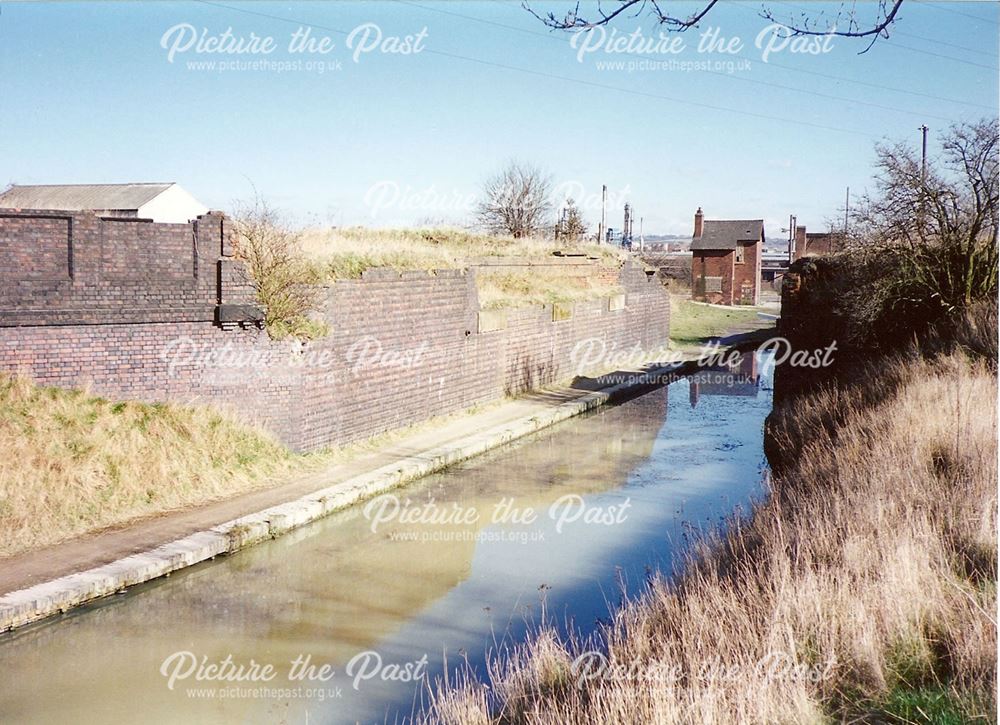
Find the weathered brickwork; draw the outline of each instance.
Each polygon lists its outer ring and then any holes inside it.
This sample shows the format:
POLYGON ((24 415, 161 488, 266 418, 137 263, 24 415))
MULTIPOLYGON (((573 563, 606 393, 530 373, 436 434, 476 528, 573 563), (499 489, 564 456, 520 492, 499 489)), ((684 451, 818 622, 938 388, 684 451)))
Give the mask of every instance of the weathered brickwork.
POLYGON ((87 212, 19 211, 0 210, 0 325, 133 323, 139 322, 208 321, 214 319, 216 305, 223 301, 220 292, 232 292, 239 302, 250 291, 245 283, 220 288, 220 271, 231 265, 231 247, 222 248, 228 222, 221 213, 209 213, 190 224, 162 224, 142 220, 102 218, 87 212))
POLYGON ((733 299, 731 304, 756 305, 759 301, 759 292, 761 272, 761 254, 762 244, 758 242, 753 244, 742 244, 743 250, 743 263, 734 263, 733 299))
POLYGON ((579 303, 555 314, 551 306, 511 310, 481 333, 474 270, 404 273, 370 270, 358 280, 340 281, 324 289, 322 310, 330 329, 329 337, 310 342, 274 341, 253 325, 216 325, 219 306, 252 302, 252 293, 232 252, 227 219, 211 213, 190 224, 154 224, 137 220, 104 220, 85 213, 0 212, 0 371, 25 373, 42 384, 85 388, 111 398, 213 403, 262 424, 295 449, 305 450, 353 441, 575 375, 573 351, 580 341, 596 337, 607 350, 656 349, 667 343, 670 299, 657 280, 631 264, 623 268, 618 281, 626 292, 624 302, 605 299, 579 303))
POLYGON ((733 255, 732 251, 712 250, 705 250, 691 256, 691 285, 692 297, 701 302, 710 302, 714 304, 730 304, 733 297, 733 255))
POLYGON ((743 244, 743 262, 735 262, 735 250, 700 250, 692 255, 692 282, 694 299, 715 304, 736 305, 756 305, 759 301, 759 286, 761 262, 760 244, 743 244), (718 278, 718 285, 713 287, 705 282, 718 278))

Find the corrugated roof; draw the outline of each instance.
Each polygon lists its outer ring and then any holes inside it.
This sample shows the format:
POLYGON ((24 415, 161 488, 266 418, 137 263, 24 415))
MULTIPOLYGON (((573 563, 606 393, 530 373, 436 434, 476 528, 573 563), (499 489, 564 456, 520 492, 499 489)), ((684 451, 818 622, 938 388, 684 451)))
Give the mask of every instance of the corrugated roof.
POLYGON ((0 207, 28 209, 92 210, 136 210, 172 186, 173 182, 161 183, 93 184, 59 185, 15 185, 0 195, 0 207))
POLYGON ((735 249, 738 243, 742 241, 758 241, 762 238, 763 219, 753 220, 705 220, 703 224, 703 232, 701 237, 692 240, 691 250, 724 250, 735 249))

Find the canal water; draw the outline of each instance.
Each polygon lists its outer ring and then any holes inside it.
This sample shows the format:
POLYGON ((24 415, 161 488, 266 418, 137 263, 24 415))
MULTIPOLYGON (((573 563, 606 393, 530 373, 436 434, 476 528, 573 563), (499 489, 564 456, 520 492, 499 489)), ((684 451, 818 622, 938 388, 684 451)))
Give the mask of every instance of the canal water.
POLYGON ((0 722, 76 723, 381 723, 402 720, 426 694, 426 681, 465 662, 482 672, 485 652, 521 638, 541 614, 586 635, 627 594, 637 593, 651 568, 669 568, 692 532, 718 523, 765 491, 767 471, 761 439, 772 396, 769 357, 750 353, 733 369, 700 372, 613 407, 602 408, 448 469, 372 503, 329 517, 278 539, 150 583, 46 623, 0 637, 0 722))

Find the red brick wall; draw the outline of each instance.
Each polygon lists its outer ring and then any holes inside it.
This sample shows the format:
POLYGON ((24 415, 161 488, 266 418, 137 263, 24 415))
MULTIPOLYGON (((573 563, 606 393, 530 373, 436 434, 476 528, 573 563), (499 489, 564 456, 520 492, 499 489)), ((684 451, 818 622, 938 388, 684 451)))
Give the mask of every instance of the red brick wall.
POLYGON ((744 245, 744 262, 735 263, 735 250, 698 250, 693 252, 692 261, 692 298, 696 300, 716 304, 732 305, 737 304, 758 304, 759 300, 761 269, 761 244, 744 245), (703 281, 704 277, 722 277, 721 292, 707 292, 703 281))
POLYGON ((758 242, 753 244, 744 245, 744 263, 734 265, 733 299, 732 304, 747 304, 756 305, 759 301, 761 257, 761 244, 758 242))
POLYGON ((221 300, 219 280, 232 265, 230 249, 222 249, 228 221, 220 213, 210 213, 189 224, 165 224, 133 219, 103 219, 92 213, 81 212, 0 210, 0 325, 61 324, 72 322, 89 324, 191 320, 213 320, 217 303, 245 299, 249 289, 244 283, 230 287, 235 300, 221 300))
POLYGON ((580 340, 599 338, 610 350, 659 349, 668 338, 669 298, 657 279, 630 265, 621 270, 619 281, 626 291, 625 309, 612 310, 607 299, 574 304, 571 318, 554 322, 551 306, 508 311, 505 327, 481 333, 474 272, 459 270, 401 274, 387 270, 370 270, 359 280, 341 281, 324 289, 323 311, 331 330, 329 337, 304 344, 272 341, 258 328, 222 329, 213 322, 216 304, 250 300, 238 264, 222 255, 231 253, 224 218, 209 214, 190 226, 104 220, 80 214, 12 215, 0 211, 0 371, 23 372, 42 384, 86 388, 106 397, 214 403, 266 426, 292 447, 304 450, 352 441, 575 375, 571 352, 580 340), (378 348, 382 353, 378 360, 360 361, 363 350, 371 357, 378 348))
POLYGON ((699 250, 693 252, 692 265, 692 289, 693 299, 716 304, 733 304, 733 273, 734 255, 733 251, 717 250, 699 250), (706 292, 704 277, 722 277, 721 292, 706 292))
POLYGON ((831 232, 833 233, 810 233, 806 234, 805 250, 803 254, 815 256, 830 255, 842 250, 844 239, 841 233, 831 232))

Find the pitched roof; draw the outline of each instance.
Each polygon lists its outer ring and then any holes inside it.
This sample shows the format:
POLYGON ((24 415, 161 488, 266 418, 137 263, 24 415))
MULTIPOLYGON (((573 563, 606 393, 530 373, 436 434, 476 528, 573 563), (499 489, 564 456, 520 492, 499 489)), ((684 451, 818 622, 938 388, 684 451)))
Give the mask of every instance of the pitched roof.
POLYGON ((0 195, 0 208, 80 210, 136 210, 172 186, 174 182, 164 183, 95 184, 58 185, 15 185, 0 195))
POLYGON ((692 240, 691 250, 724 250, 735 249, 738 243, 742 241, 758 241, 762 238, 763 219, 753 220, 705 220, 703 224, 703 231, 702 236, 692 240))

